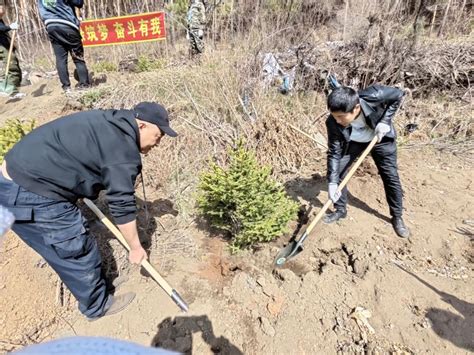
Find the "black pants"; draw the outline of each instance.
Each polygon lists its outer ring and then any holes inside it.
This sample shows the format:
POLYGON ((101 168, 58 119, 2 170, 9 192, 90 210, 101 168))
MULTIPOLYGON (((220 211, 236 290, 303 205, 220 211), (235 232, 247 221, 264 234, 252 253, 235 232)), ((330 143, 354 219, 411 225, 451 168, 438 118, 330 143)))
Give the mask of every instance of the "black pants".
POLYGON ((84 59, 84 51, 81 36, 79 30, 64 24, 55 24, 47 25, 47 30, 56 58, 56 65, 61 83, 63 89, 68 89, 71 85, 69 78, 68 65, 68 54, 71 53, 71 56, 76 67, 80 85, 89 85, 88 71, 84 59))
POLYGON ((5 74, 9 48, 4 46, 0 42, 0 80, 6 80, 5 87, 2 88, 2 91, 14 94, 18 92, 18 88, 20 87, 22 78, 22 74, 18 59, 16 53, 15 49, 12 51, 8 74, 7 78, 5 78, 5 74))
POLYGON ((12 229, 24 242, 42 256, 55 271, 64 283, 79 302, 79 309, 85 316, 92 318, 101 316, 109 308, 112 299, 108 293, 105 279, 101 271, 101 258, 96 240, 89 234, 86 221, 77 206, 65 201, 56 201, 36 194, 26 190, 12 181, 5 178, 0 174, 0 204, 4 206, 14 214, 16 219, 12 229))
MULTIPOLYGON (((392 217, 401 217, 403 209, 403 191, 398 173, 397 160, 397 149, 395 140, 391 138, 384 138, 381 142, 376 144, 372 150, 371 154, 377 167, 383 182, 387 201, 390 209, 390 213, 392 217)), ((339 169, 340 183, 349 170, 351 163, 359 156, 369 143, 360 143, 351 141, 346 154, 342 158, 340 162, 339 169)), ((336 209, 345 210, 348 198, 348 190, 346 186, 342 191, 341 197, 335 204, 336 209)))

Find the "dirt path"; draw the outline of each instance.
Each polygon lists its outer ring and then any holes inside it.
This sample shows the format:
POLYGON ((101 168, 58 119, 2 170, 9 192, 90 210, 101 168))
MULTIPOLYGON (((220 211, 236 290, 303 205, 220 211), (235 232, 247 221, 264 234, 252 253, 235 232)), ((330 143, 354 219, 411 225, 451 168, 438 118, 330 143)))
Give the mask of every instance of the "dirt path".
POLYGON ((21 92, 26 93, 28 96, 21 100, 13 100, 5 98, 0 98, 0 125, 7 119, 34 120, 39 123, 53 119, 60 116, 63 113, 67 111, 67 98, 63 95, 59 82, 57 78, 38 78, 32 85, 26 86, 21 88, 21 92))

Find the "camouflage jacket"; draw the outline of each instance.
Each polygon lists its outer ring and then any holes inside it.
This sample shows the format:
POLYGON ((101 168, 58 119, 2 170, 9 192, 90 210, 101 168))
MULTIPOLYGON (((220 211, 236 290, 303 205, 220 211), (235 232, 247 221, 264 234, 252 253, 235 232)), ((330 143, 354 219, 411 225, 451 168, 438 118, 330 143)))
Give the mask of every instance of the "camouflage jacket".
POLYGON ((191 28, 203 28, 205 25, 206 17, 205 12, 205 8, 204 4, 200 1, 194 1, 191 5, 188 11, 187 17, 188 25, 191 28))

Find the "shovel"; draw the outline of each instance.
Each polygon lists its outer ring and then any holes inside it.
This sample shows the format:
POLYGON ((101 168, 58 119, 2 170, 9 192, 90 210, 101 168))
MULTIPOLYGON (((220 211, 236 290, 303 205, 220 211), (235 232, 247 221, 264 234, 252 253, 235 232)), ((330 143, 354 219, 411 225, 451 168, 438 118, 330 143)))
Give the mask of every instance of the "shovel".
MULTIPOLYGON (((296 240, 296 238, 290 242, 287 246, 280 251, 275 259, 274 266, 280 267, 284 265, 289 259, 295 256, 300 253, 303 249, 303 244, 305 240, 309 235, 331 205, 332 201, 329 199, 327 201, 311 223, 306 229, 303 234, 300 238, 296 240)), ((347 184, 350 179, 377 142, 377 136, 375 136, 367 147, 360 156, 338 187, 338 192, 342 191, 342 190, 347 184)))
MULTIPOLYGON (((188 306, 178 293, 161 276, 156 270, 149 262, 148 260, 144 260, 141 264, 143 267, 178 306, 182 311, 187 312, 188 310, 188 306)), ((103 214, 93 202, 86 198, 83 199, 85 204, 89 207, 106 226, 117 238, 123 245, 130 252, 130 247, 125 239, 122 234, 112 222, 103 214)))
POLYGON ((3 92, 10 94, 16 88, 12 85, 8 83, 8 76, 10 64, 14 46, 14 42, 16 37, 16 30, 14 30, 11 39, 10 46, 7 59, 7 63, 6 68, 4 82, 0 82, 0 91, 3 92))

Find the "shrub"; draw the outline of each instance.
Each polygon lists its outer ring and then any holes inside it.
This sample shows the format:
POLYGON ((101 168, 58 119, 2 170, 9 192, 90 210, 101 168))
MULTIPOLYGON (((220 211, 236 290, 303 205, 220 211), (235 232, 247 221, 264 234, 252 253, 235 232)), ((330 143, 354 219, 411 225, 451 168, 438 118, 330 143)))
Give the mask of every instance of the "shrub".
POLYGON ((35 124, 34 120, 23 124, 17 119, 13 119, 11 120, 7 120, 4 126, 0 128, 0 163, 3 162, 4 157, 8 151, 12 148, 15 143, 17 142, 34 128, 35 124))
POLYGON ((93 71, 97 73, 101 73, 116 72, 118 71, 118 66, 115 64, 111 62, 107 61, 101 61, 94 63, 92 66, 93 71))
POLYGON ((87 91, 79 98, 79 102, 81 103, 88 108, 94 108, 95 104, 99 102, 102 99, 110 95, 110 89, 108 88, 102 88, 98 89, 94 89, 87 91))
POLYGON ((154 60, 145 55, 142 55, 138 57, 137 70, 139 72, 144 72, 156 70, 164 68, 166 64, 165 60, 161 59, 158 59, 154 60))
POLYGON ((288 198, 282 185, 271 178, 271 170, 269 166, 259 166, 256 160, 254 152, 245 149, 242 142, 238 142, 236 149, 228 149, 229 163, 225 169, 212 162, 209 169, 201 175, 198 188, 199 192, 197 202, 199 211, 209 220, 211 225, 228 231, 231 235, 231 251, 235 252, 243 248, 251 246, 259 242, 267 242, 272 240, 287 231, 288 222, 296 218, 298 207, 296 202, 288 198))

